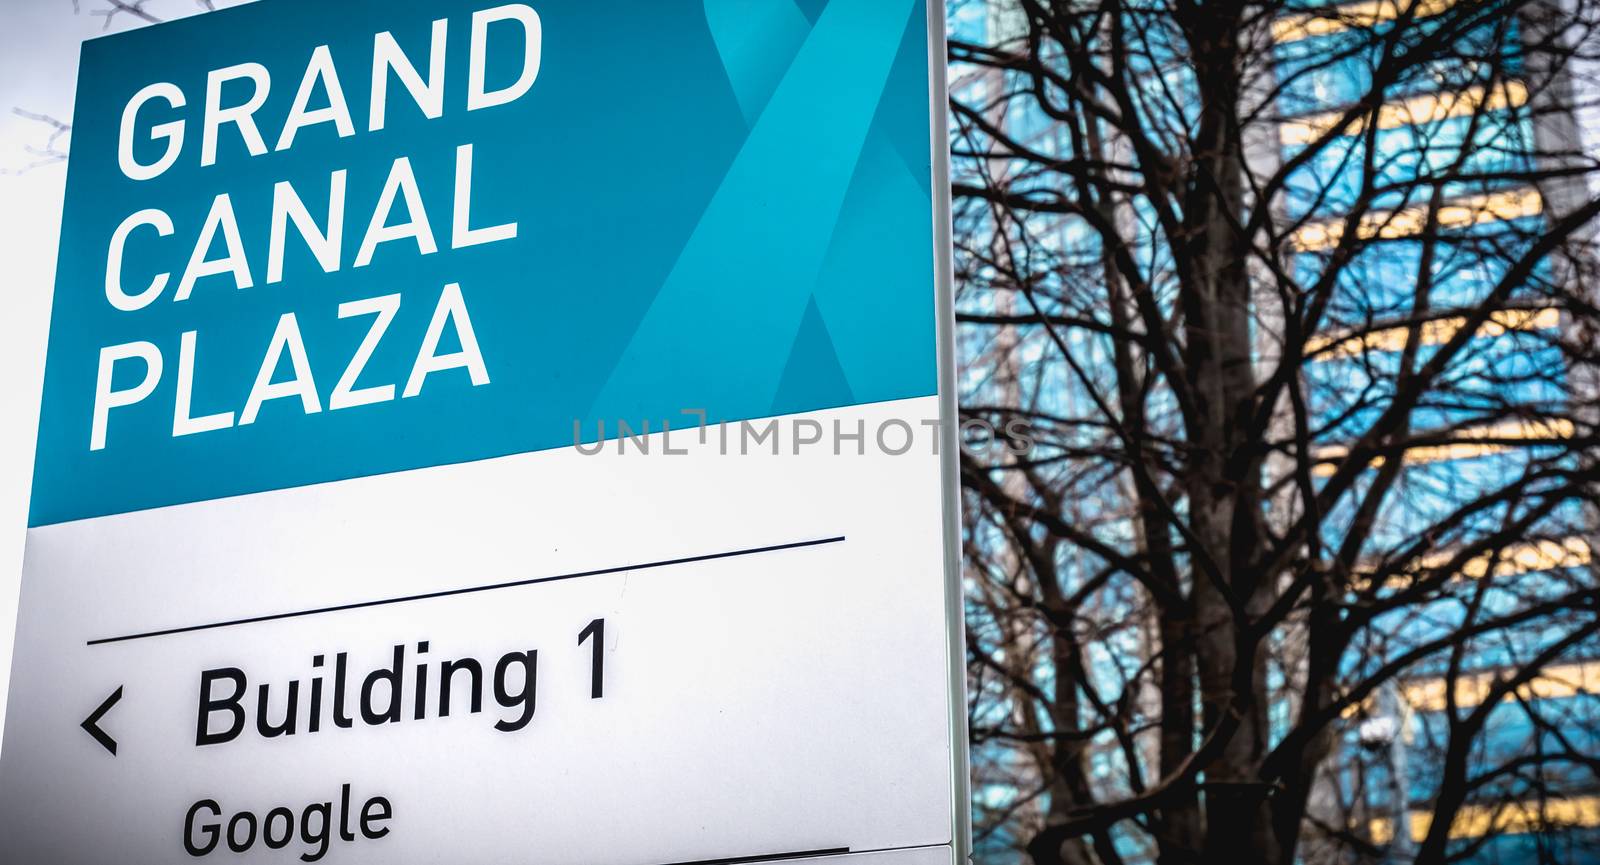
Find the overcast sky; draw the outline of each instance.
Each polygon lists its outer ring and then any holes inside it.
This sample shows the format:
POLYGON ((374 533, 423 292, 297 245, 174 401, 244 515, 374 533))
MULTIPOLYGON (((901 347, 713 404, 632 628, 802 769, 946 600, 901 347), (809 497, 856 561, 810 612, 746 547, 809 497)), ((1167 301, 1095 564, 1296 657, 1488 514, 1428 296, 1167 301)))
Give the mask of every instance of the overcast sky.
MULTIPOLYGON (((48 124, 21 116, 17 111, 49 115, 70 123, 81 41, 147 24, 126 11, 107 17, 108 0, 65 0, 0 0, 0 263, 4 308, 0 312, 0 722, 5 714, 40 392, 66 166, 34 152, 47 149, 54 129, 48 124)), ((152 16, 168 20, 202 11, 199 0, 145 0, 140 7, 152 16)), ((64 151, 71 142, 65 134, 55 142, 64 151)), ((217 0, 216 6, 236 5, 228 0, 217 0)))

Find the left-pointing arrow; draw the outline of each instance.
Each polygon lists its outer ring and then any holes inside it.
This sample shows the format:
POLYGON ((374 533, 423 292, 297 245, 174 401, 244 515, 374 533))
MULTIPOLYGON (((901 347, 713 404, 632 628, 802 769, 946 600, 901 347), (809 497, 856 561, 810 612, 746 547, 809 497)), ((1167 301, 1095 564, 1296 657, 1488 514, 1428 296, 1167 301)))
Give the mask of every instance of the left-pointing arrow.
POLYGON ((81 723, 81 727, 113 756, 117 753, 117 742, 98 726, 98 722, 121 698, 123 694, 123 687, 119 685, 112 694, 81 723))

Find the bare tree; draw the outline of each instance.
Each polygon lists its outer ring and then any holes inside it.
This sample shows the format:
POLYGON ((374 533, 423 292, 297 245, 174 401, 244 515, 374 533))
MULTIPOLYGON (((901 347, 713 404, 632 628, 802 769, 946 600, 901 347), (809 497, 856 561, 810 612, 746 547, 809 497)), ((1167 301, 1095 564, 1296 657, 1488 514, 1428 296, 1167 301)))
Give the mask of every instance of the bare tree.
POLYGON ((963 471, 967 518, 969 652, 979 851, 1020 851, 1036 863, 1452 861, 1493 854, 1497 838, 1517 836, 1550 861, 1572 861, 1600 784, 1600 712, 1585 694, 1600 685, 1600 585, 1591 562, 1599 477, 1595 387, 1600 351, 1592 224, 1600 208, 1584 185, 1599 166, 1581 147, 1578 118, 1592 109, 1600 7, 1591 0, 1377 0, 1349 5, 1200 0, 956 0, 951 44, 959 317, 967 366, 964 414, 998 427, 1025 418, 1034 444, 1025 457, 968 458, 963 471))
MULTIPOLYGON (((161 23, 164 19, 150 9, 158 0, 98 0, 101 6, 90 9, 88 14, 103 18, 105 28, 109 29, 119 16, 126 16, 144 24, 161 23)), ((213 11, 217 8, 213 0, 192 0, 203 11, 213 11)), ((84 11, 83 0, 73 0, 74 12, 80 14, 84 11)))
POLYGON ((41 126, 43 138, 42 144, 24 144, 23 149, 30 161, 16 168, 0 168, 0 175, 22 174, 44 166, 64 162, 67 158, 66 146, 71 130, 71 125, 49 115, 31 112, 20 108, 12 108, 12 114, 41 126))
MULTIPOLYGON (((42 140, 42 144, 27 144, 22 147, 26 159, 14 165, 0 166, 0 176, 25 174, 44 167, 64 163, 67 159, 67 147, 70 139, 71 125, 55 114, 32 110, 19 106, 11 106, 11 113, 36 125, 42 140)), ((73 14, 85 14, 103 19, 103 29, 110 30, 114 24, 126 20, 139 27, 166 20, 158 9, 162 4, 156 0, 70 0, 73 14)), ((217 7, 214 0, 182 0, 199 11, 214 11, 217 7)), ((175 7, 184 14, 190 11, 189 5, 175 7)))

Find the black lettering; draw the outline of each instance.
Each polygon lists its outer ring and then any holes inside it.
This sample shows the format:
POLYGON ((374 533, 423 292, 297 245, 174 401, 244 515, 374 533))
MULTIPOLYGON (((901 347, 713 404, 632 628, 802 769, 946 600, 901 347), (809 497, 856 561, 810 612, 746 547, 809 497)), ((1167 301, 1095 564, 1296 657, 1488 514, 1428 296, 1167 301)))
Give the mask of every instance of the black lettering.
MULTIPOLYGON (((322 690, 323 682, 320 675, 312 680, 308 724, 308 733, 315 733, 319 731, 322 702, 322 690)), ((321 668, 324 662, 324 655, 314 655, 312 667, 321 668)))
MULTIPOLYGON (((416 664, 416 676, 414 702, 414 720, 424 720, 426 715, 426 704, 428 673, 428 666, 426 662, 416 664)), ((417 654, 419 659, 429 651, 429 641, 422 641, 417 644, 417 654)))
POLYGON ((296 728, 299 688, 299 681, 292 680, 288 683, 287 694, 287 702, 282 723, 277 725, 271 724, 268 719, 269 709, 269 687, 266 683, 259 686, 256 720, 257 729, 262 737, 267 738, 289 735, 294 735, 296 728))
POLYGON ((501 658, 496 666, 494 687, 496 700, 504 708, 510 709, 521 706, 521 714, 514 720, 496 721, 495 728, 503 732, 513 732, 523 729, 534 716, 537 679, 537 651, 521 653, 509 653, 501 658), (521 666, 523 671, 521 688, 515 695, 509 690, 508 673, 513 664, 521 666))
POLYGON ((403 680, 404 645, 394 646, 392 668, 381 668, 370 673, 363 682, 360 707, 361 717, 367 725, 377 725, 385 723, 398 723, 401 719, 401 692, 403 680), (374 690, 380 682, 388 685, 388 707, 381 713, 376 710, 373 701, 374 690))
POLYGON ((591 699, 603 698, 605 621, 602 617, 591 621, 579 635, 578 642, 579 647, 587 640, 592 640, 591 657, 591 699))
POLYGON ((313 849, 300 855, 301 859, 306 862, 316 862, 323 858, 329 850, 331 830, 331 802, 308 805, 302 814, 301 827, 301 841, 313 849), (316 830, 312 829, 312 815, 320 816, 316 830))
POLYGON ((220 804, 214 800, 204 799, 195 803, 186 814, 184 828, 184 848, 191 856, 202 857, 214 851, 220 840, 220 829, 217 823, 209 822, 198 827, 205 839, 197 845, 195 841, 195 819, 201 810, 208 810, 213 818, 221 816, 220 804))
POLYGON ((347 842, 354 841, 356 837, 350 829, 350 785, 347 783, 342 785, 339 811, 340 815, 340 826, 339 835, 341 839, 347 842))
POLYGON ((439 717, 449 717, 451 709, 451 697, 454 674, 459 670, 466 670, 470 675, 471 682, 470 709, 471 713, 481 712, 482 694, 482 668, 475 659, 466 658, 458 660, 444 662, 441 666, 440 699, 439 717))
POLYGON ((352 725, 352 720, 345 712, 345 689, 347 658, 347 653, 341 652, 336 655, 335 662, 334 707, 334 722, 337 727, 349 729, 352 725))
POLYGON ((197 746, 227 743, 235 739, 244 728, 246 717, 240 702, 247 688, 246 678, 241 670, 232 667, 203 671, 201 675, 196 741, 197 746), (230 713, 232 717, 230 725, 221 733, 210 733, 209 722, 210 714, 223 711, 230 713), (212 684, 222 678, 234 683, 234 694, 226 699, 216 699, 211 694, 212 684))
POLYGON ((364 805, 360 820, 361 833, 368 839, 377 839, 386 836, 390 831, 389 827, 373 828, 373 824, 389 820, 392 816, 392 805, 385 797, 379 796, 371 799, 364 805))
POLYGON ((294 816, 292 811, 285 807, 278 807, 269 811, 262 820, 261 833, 264 844, 271 849, 282 849, 294 838, 294 816), (281 817, 282 829, 281 834, 274 834, 274 823, 281 817))
POLYGON ((241 811, 233 816, 228 824, 227 835, 228 848, 232 851, 238 853, 243 853, 249 850, 254 843, 257 831, 257 823, 254 814, 248 811, 241 811), (247 833, 243 841, 238 840, 236 829, 242 825, 246 827, 247 833))

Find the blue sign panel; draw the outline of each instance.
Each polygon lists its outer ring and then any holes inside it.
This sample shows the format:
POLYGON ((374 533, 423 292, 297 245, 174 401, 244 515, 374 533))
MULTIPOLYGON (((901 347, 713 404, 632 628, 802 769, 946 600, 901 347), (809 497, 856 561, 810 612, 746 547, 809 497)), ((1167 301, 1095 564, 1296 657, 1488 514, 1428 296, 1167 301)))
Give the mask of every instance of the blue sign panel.
POLYGON ((754 418, 936 393, 926 11, 924 0, 663 0, 625 5, 556 0, 530 5, 447 2, 274 0, 86 44, 83 54, 30 519, 34 525, 573 445, 621 419, 638 429, 703 409, 711 421, 754 418))

